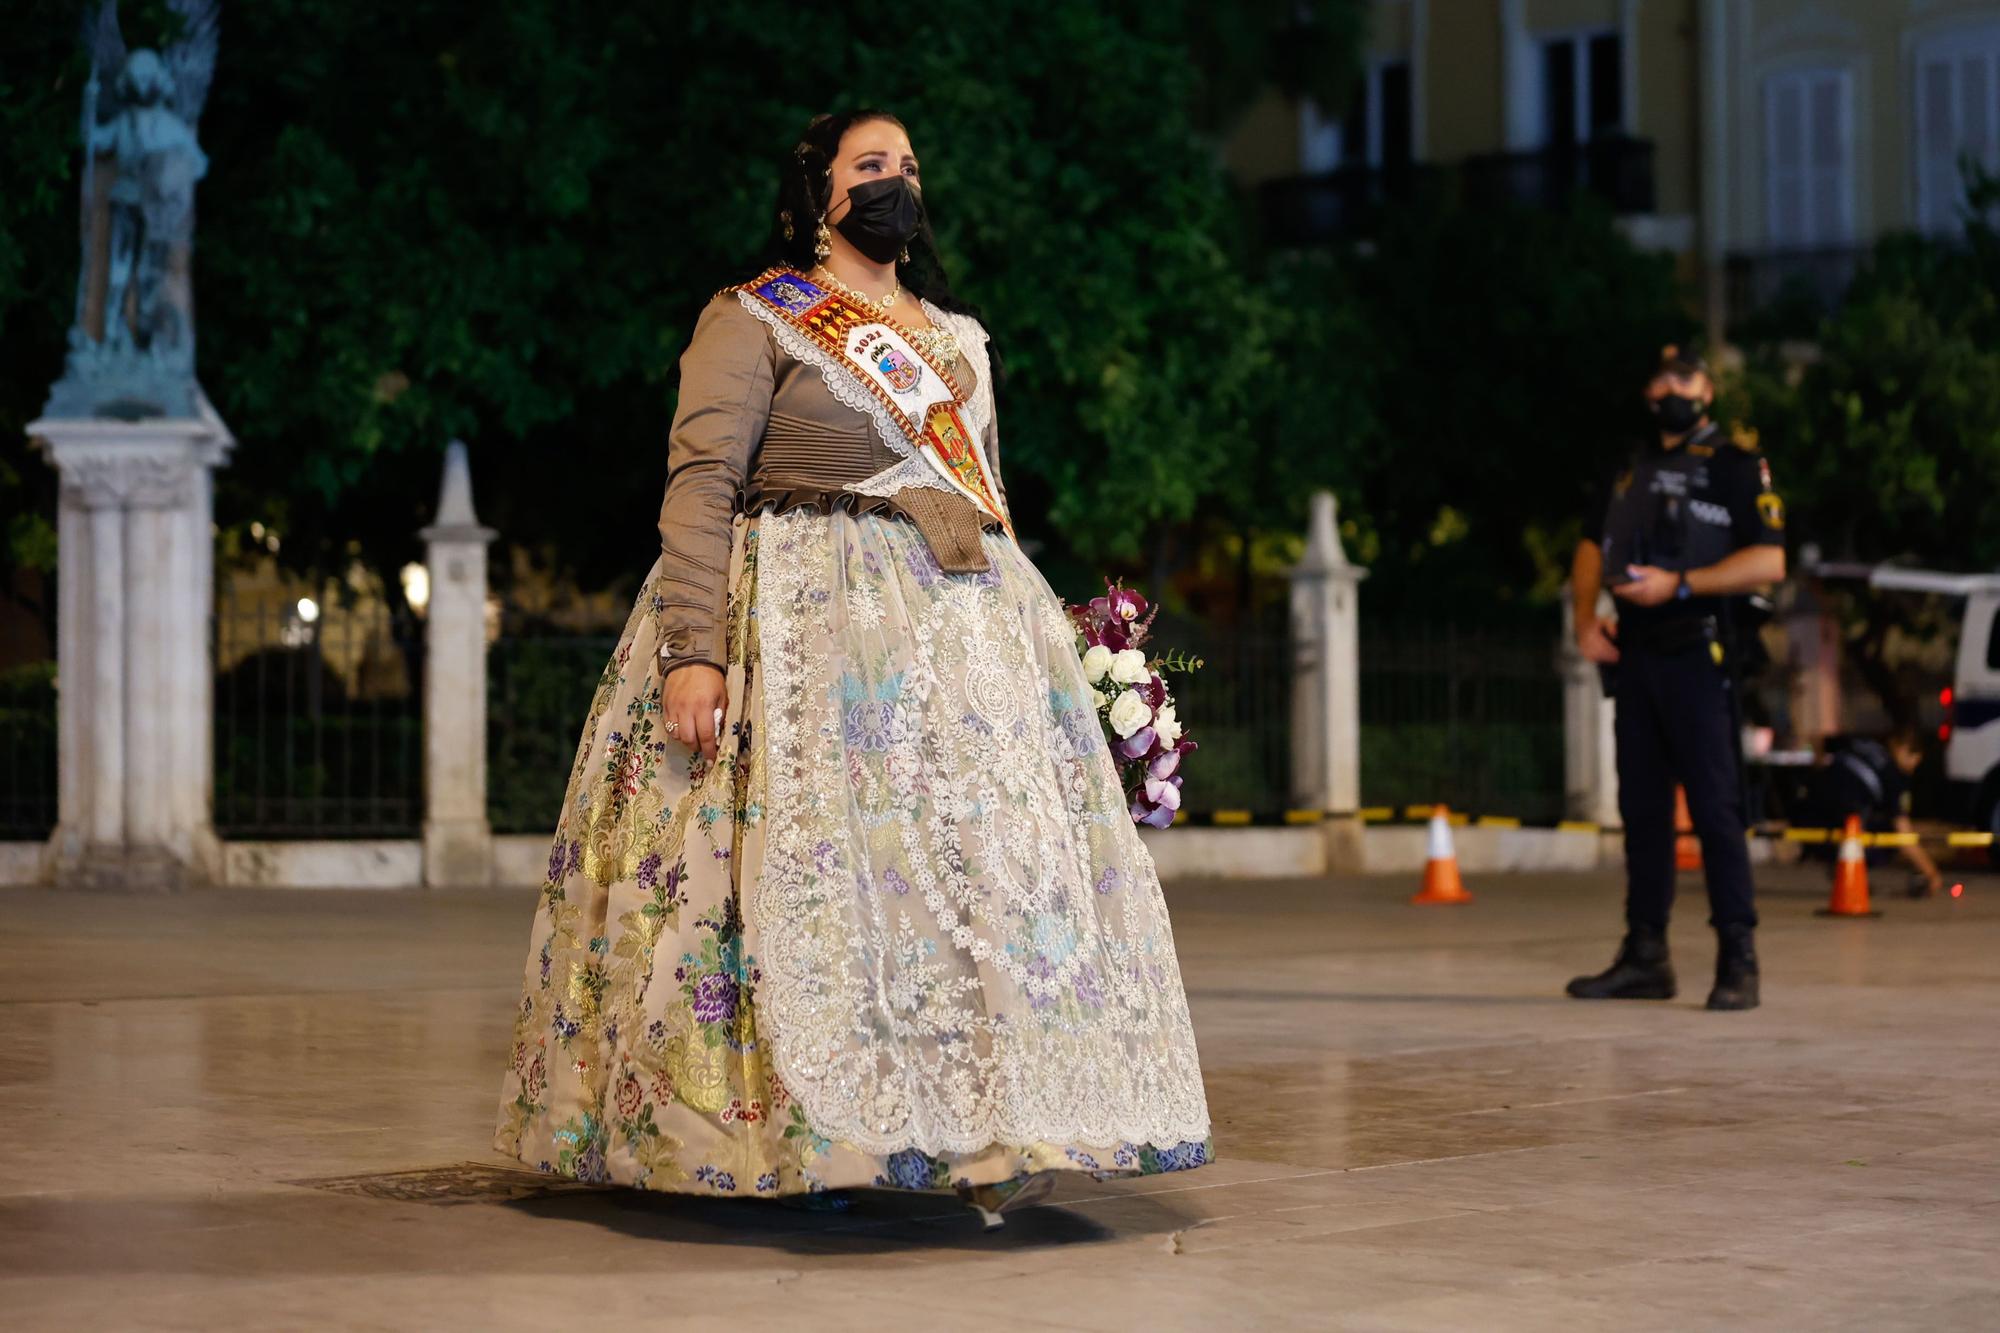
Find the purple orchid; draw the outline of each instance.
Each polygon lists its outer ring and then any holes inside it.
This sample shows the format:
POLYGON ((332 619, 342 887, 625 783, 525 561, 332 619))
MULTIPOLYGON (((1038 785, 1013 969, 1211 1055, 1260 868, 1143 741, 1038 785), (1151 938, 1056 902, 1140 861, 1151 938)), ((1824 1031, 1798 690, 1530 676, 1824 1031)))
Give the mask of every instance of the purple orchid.
POLYGON ((1114 754, 1124 760, 1138 760, 1144 758, 1154 749, 1158 734, 1153 725, 1149 724, 1138 729, 1130 736, 1116 742, 1113 747, 1114 754))
POLYGON ((1145 614, 1148 604, 1145 598, 1135 591, 1107 583, 1107 599, 1109 615, 1115 620, 1129 625, 1145 614))
MULTIPOLYGON (((1181 806, 1181 760, 1197 746, 1183 735, 1169 745, 1151 720, 1128 736, 1107 735, 1107 743, 1129 788, 1130 814, 1136 824, 1164 829, 1173 823, 1181 806)), ((1159 608, 1139 593, 1107 578, 1105 594, 1083 604, 1064 607, 1079 639, 1079 654, 1099 645, 1114 653, 1143 646, 1159 608)), ((1149 671, 1145 680, 1129 688, 1149 710, 1156 712, 1173 704, 1167 683, 1158 669, 1149 671)), ((1180 670, 1200 665, 1176 653, 1164 658, 1180 670)))
POLYGON ((1163 780, 1177 777, 1179 765, 1184 755, 1197 748, 1197 744, 1189 739, 1183 738, 1170 747, 1164 747, 1148 759, 1146 771, 1150 778, 1163 780))

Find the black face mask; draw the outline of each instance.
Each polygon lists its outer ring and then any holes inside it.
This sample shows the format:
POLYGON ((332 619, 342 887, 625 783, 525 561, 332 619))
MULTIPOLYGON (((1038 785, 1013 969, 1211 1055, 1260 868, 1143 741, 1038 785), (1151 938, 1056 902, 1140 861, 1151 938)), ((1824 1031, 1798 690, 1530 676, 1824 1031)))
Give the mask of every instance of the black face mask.
POLYGON ((1682 395, 1670 393, 1652 403, 1652 409, 1661 428, 1666 434, 1675 435, 1684 434, 1695 427, 1706 413, 1707 406, 1705 402, 1682 395))
POLYGON ((905 245, 917 232, 922 213, 921 197, 907 179, 899 175, 889 179, 865 182, 851 187, 847 195, 851 207, 835 225, 836 229, 865 256, 878 263, 888 263, 896 259, 905 245))

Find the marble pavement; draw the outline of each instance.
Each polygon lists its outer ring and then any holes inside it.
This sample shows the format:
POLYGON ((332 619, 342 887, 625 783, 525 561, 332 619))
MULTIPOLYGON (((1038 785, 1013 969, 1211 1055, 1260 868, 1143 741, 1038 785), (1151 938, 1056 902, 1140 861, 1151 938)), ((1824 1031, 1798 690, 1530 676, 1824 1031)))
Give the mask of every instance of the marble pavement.
POLYGON ((1188 1175, 1106 1185, 1075 1182, 989 1237, 947 1199, 866 1193, 845 1214, 594 1190, 513 1190, 486 1146, 532 907, 532 892, 201 891, 150 897, 18 889, 0 899, 0 1317, 10 1329, 1086 1329, 1972 1329, 2000 1327, 2000 880, 1973 877, 1963 899, 1886 905, 1878 922, 1816 921, 1821 885, 1800 869, 1766 871, 1767 1006, 1749 1015, 1700 1011, 1710 947, 1693 902, 1674 938, 1688 994, 1670 1005, 1585 1005, 1558 997, 1563 979, 1608 957, 1617 910, 1609 875, 1486 877, 1468 909, 1411 909, 1405 878, 1174 883, 1169 890, 1216 1119, 1217 1165, 1188 1175))

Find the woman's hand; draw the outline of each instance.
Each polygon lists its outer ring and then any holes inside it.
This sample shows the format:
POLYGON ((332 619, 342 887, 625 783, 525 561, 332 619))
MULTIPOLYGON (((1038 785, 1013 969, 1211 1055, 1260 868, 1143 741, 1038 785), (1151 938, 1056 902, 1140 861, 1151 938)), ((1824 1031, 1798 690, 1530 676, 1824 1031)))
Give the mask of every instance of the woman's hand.
POLYGON ((671 670, 665 680, 661 706, 673 738, 691 746, 697 746, 707 760, 713 761, 717 754, 717 719, 726 699, 725 679, 721 671, 706 663, 690 663, 671 670))

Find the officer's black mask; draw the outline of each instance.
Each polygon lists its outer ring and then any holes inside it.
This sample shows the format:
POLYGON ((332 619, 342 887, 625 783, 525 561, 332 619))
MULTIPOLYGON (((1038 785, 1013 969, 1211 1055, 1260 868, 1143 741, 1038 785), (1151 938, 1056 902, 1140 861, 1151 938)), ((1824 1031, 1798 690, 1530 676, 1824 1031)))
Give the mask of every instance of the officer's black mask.
POLYGON ((1671 393, 1653 401, 1651 406, 1662 431, 1670 435, 1681 435, 1693 429, 1706 414, 1709 405, 1706 401, 1675 393, 1671 393))

